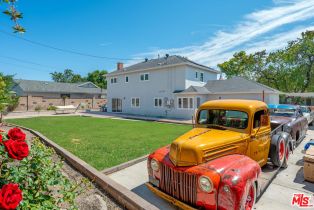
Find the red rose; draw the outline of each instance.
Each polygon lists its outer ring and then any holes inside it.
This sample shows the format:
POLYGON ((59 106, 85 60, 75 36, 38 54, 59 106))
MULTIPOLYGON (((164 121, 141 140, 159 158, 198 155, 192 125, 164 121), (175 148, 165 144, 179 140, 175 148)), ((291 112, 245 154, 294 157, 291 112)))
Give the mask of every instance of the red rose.
POLYGON ((3 138, 1 134, 0 135, 0 143, 4 142, 3 141, 3 138))
POLYGON ((16 209, 22 200, 22 192, 19 188, 19 186, 18 184, 10 183, 9 184, 3 185, 2 189, 0 191, 0 208, 6 210, 11 210, 16 209))
POLYGON ((11 139, 8 140, 3 142, 5 146, 7 153, 8 151, 9 157, 10 157, 14 159, 21 160, 26 157, 28 156, 29 152, 29 148, 26 142, 24 141, 15 141, 11 139))
POLYGON ((8 135, 9 139, 15 140, 18 141, 24 141, 26 138, 26 134, 19 128, 13 128, 9 130, 8 135))

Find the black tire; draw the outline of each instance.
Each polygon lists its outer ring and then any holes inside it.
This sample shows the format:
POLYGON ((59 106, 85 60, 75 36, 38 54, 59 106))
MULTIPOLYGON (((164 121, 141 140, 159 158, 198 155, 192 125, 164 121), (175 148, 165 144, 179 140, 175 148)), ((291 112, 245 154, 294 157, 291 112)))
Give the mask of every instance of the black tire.
POLYGON ((272 138, 272 140, 270 150, 270 158, 272 162, 275 166, 280 167, 283 165, 285 158, 285 152, 286 142, 282 135, 277 135, 272 138))

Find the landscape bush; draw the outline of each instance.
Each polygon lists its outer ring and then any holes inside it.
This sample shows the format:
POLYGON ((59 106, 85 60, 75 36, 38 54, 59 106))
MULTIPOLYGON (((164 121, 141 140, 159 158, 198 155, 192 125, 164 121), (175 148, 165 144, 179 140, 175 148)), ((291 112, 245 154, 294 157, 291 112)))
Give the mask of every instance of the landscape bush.
POLYGON ((53 105, 47 107, 48 112, 49 111, 54 111, 58 108, 55 106, 51 106, 53 105))
POLYGON ((80 185, 73 182, 63 175, 61 170, 62 166, 62 162, 53 160, 54 151, 41 143, 39 139, 34 139, 30 142, 26 142, 26 135, 18 128, 12 128, 7 134, 1 130, 0 141, 0 155, 1 159, 0 174, 0 209, 10 210, 15 209, 76 209, 74 201, 76 196, 80 190, 80 185))

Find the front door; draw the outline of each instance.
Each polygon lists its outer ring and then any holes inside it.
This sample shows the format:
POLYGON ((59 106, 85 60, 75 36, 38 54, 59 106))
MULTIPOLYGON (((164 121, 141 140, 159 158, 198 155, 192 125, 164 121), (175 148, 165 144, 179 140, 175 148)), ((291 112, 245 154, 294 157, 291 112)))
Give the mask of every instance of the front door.
POLYGON ((112 112, 122 112, 122 99, 118 98, 112 98, 112 112))

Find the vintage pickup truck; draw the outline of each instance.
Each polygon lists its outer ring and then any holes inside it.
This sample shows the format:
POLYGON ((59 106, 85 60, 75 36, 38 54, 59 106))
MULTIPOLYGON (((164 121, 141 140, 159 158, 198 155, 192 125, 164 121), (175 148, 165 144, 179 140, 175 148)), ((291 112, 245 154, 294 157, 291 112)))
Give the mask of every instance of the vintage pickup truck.
POLYGON ((287 167, 287 162, 291 148, 291 136, 278 128, 272 131, 267 106, 264 102, 252 100, 216 100, 206 102, 199 107, 196 116, 196 121, 193 129, 173 141, 171 145, 163 147, 150 154, 148 158, 148 169, 149 181, 146 186, 159 196, 183 209, 252 209, 258 196, 261 193, 259 179, 261 168, 268 163, 275 165, 278 169, 287 167))

